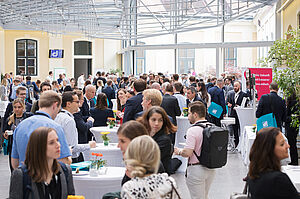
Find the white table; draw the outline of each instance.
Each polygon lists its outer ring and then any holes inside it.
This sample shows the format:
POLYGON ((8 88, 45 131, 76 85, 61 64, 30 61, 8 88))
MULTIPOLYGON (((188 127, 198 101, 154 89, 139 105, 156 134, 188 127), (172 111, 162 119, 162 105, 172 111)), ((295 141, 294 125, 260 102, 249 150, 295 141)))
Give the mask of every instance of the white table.
POLYGON ((282 166, 281 169, 282 167, 282 172, 286 173, 289 177, 292 182, 296 188, 299 193, 300 191, 300 166, 295 166, 289 165, 287 166, 282 166))
POLYGON ((245 137, 240 141, 241 147, 241 153, 243 161, 243 163, 247 166, 248 166, 250 162, 249 161, 249 156, 251 148, 256 137, 256 133, 252 131, 254 126, 245 126, 244 131, 245 131, 242 135, 245 137))
POLYGON ((237 113, 239 121, 240 127, 240 132, 239 144, 237 148, 241 151, 243 150, 242 147, 242 146, 240 143, 242 143, 245 135, 242 134, 245 132, 244 127, 247 126, 253 126, 251 125, 256 124, 256 119, 254 115, 255 115, 255 109, 251 108, 247 108, 235 107, 235 109, 237 113))
POLYGON ((121 151, 120 148, 117 147, 117 143, 109 143, 109 145, 105 147, 103 143, 97 143, 97 147, 91 149, 85 153, 84 152, 84 157, 85 161, 91 160, 91 153, 102 153, 103 155, 103 159, 107 160, 106 161, 106 165, 108 166, 117 167, 123 167, 124 165, 123 160, 123 156, 121 151))
POLYGON ((112 110, 117 110, 117 99, 111 99, 111 100, 113 104, 112 110))
POLYGON ((75 188, 76 195, 82 195, 87 199, 101 199, 104 194, 110 192, 114 192, 121 191, 121 183, 122 179, 124 176, 125 172, 125 168, 123 167, 108 167, 105 175, 98 175, 98 177, 90 177, 88 171, 84 172, 85 171, 80 171, 78 175, 74 174, 73 175, 74 188, 75 188), (86 174, 87 175, 82 175, 82 174, 86 174))
MULTIPOLYGON (((177 159, 181 160, 182 164, 181 165, 177 170, 176 172, 185 173, 186 171, 187 166, 188 162, 188 158, 177 155, 173 155, 172 158, 179 158, 177 159)), ((185 142, 183 143, 177 143, 179 144, 179 148, 184 148, 185 144, 185 142)))
POLYGON ((236 151, 235 146, 234 140, 234 136, 233 133, 231 133, 229 128, 227 127, 230 125, 234 125, 235 123, 235 118, 233 117, 224 117, 221 121, 221 126, 227 129, 229 133, 228 148, 228 150, 235 151, 236 151))
POLYGON ((0 114, 1 118, 3 118, 6 110, 6 108, 9 103, 9 101, 0 101, 0 114))
POLYGON ((186 141, 187 140, 183 137, 185 136, 188 129, 189 127, 190 129, 191 125, 188 119, 188 117, 181 116, 177 116, 176 118, 177 122, 177 126, 178 128, 176 133, 175 144, 176 147, 183 147, 178 144, 181 143, 185 143, 186 141))
POLYGON ((90 128, 90 130, 93 134, 95 138, 97 143, 102 143, 103 141, 101 137, 102 136, 101 132, 110 132, 110 134, 108 134, 108 136, 110 140, 111 143, 117 143, 118 141, 117 132, 119 127, 117 127, 109 128, 108 126, 102 127, 94 127, 90 128))

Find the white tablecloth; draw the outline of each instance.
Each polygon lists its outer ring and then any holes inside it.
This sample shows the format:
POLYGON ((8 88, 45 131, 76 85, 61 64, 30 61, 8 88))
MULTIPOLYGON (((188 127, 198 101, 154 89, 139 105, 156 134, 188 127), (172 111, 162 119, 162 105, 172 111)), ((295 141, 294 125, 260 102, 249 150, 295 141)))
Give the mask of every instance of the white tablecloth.
POLYGON ((289 177, 292 182, 296 188, 299 193, 300 191, 300 166, 295 166, 289 165, 287 166, 282 166, 282 172, 286 173, 289 177))
POLYGON ((256 134, 257 133, 253 132, 253 126, 245 126, 244 131, 245 131, 242 135, 244 136, 242 140, 240 141, 241 149, 241 153, 243 161, 244 164, 248 166, 249 164, 249 158, 250 150, 254 141, 256 137, 256 134))
POLYGON ((9 103, 9 101, 0 101, 0 116, 3 117, 4 117, 4 116, 6 109, 6 108, 9 103))
POLYGON ((91 159, 91 153, 102 153, 103 155, 103 159, 105 159, 107 164, 106 164, 107 166, 118 167, 122 167, 124 166, 122 153, 120 149, 120 148, 117 147, 117 143, 109 143, 109 145, 105 147, 103 143, 97 143, 97 147, 95 148, 90 149, 87 153, 84 153, 84 157, 85 161, 87 161, 91 159))
POLYGON ((112 110, 117 110, 117 99, 111 99, 111 100, 113 104, 112 110))
POLYGON ((239 144, 237 148, 238 148, 239 152, 240 151, 244 150, 241 147, 243 146, 240 143, 242 143, 245 135, 242 134, 245 132, 244 127, 247 126, 253 126, 251 125, 256 124, 256 118, 254 116, 255 109, 251 108, 246 108, 236 107, 235 109, 237 113, 239 119, 240 127, 240 133, 239 144))
POLYGON ((100 175, 97 177, 90 177, 87 171, 85 175, 80 175, 85 172, 83 171, 78 175, 74 174, 73 177, 74 184, 76 195, 82 195, 87 199, 101 199, 104 194, 110 192, 116 192, 121 190, 121 183, 122 179, 124 176, 125 172, 125 168, 123 167, 108 167, 105 175, 100 175))
POLYGON ((117 133, 118 127, 116 127, 110 128, 106 126, 107 127, 94 127, 90 128, 90 130, 93 134, 95 137, 97 143, 102 143, 103 141, 101 137, 102 136, 101 132, 110 132, 110 134, 108 134, 108 136, 110 140, 111 143, 117 143, 118 141, 117 133))
POLYGON ((183 147, 178 144, 180 143, 185 143, 186 141, 184 137, 185 136, 187 131, 190 126, 191 128, 191 125, 188 119, 188 117, 178 116, 176 118, 177 122, 177 126, 178 128, 176 133, 175 144, 176 147, 183 147))

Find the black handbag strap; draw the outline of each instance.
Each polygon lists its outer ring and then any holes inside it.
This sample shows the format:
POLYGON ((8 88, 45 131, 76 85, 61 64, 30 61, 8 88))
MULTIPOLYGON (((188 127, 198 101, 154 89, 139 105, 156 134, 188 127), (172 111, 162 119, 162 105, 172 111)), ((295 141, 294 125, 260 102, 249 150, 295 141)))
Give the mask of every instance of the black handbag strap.
POLYGON ((274 112, 274 110, 272 102, 272 98, 271 94, 268 94, 269 98, 270 105, 271 111, 273 114, 274 115, 275 115, 274 112))

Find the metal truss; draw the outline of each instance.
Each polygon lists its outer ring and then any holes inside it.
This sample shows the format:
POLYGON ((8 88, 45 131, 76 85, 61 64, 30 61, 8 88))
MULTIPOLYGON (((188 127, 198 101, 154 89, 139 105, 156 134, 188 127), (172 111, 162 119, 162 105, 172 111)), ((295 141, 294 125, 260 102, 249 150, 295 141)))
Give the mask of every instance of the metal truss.
POLYGON ((0 24, 5 28, 13 28, 17 29, 21 25, 30 30, 39 30, 57 34, 68 34, 85 36, 91 38, 107 38, 114 39, 135 40, 148 37, 170 34, 221 26, 233 20, 252 20, 255 13, 264 6, 272 4, 278 0, 0 0, 0 24))

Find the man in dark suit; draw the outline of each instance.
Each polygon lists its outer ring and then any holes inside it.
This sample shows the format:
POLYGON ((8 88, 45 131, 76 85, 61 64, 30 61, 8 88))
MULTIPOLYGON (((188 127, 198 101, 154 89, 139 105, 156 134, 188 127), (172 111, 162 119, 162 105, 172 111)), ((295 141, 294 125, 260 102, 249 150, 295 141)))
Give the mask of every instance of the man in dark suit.
POLYGON ((266 114, 273 113, 275 116, 277 124, 277 127, 281 129, 282 127, 283 122, 287 121, 286 120, 286 105, 285 100, 278 96, 277 94, 279 87, 278 89, 278 84, 274 82, 272 82, 269 87, 270 89, 270 94, 268 94, 262 95, 259 101, 258 108, 257 106, 256 117, 258 118, 266 114))
POLYGON ((80 110, 83 116, 88 117, 90 116, 90 108, 92 108, 96 105, 95 104, 93 100, 94 96, 95 97, 96 90, 95 86, 94 86, 90 84, 91 85, 87 85, 85 88, 84 102, 83 103, 81 108, 80 106, 80 110))
POLYGON ((102 90, 102 92, 106 94, 107 98, 109 103, 108 108, 112 109, 113 108, 113 104, 111 100, 111 99, 115 99, 115 91, 112 87, 113 82, 112 81, 110 78, 108 81, 107 79, 107 87, 102 90))
POLYGON ((142 105, 141 104, 143 100, 143 96, 142 92, 146 89, 146 81, 145 81, 142 79, 137 79, 139 80, 135 80, 133 85, 135 94, 136 95, 130 98, 126 101, 124 115, 123 119, 123 123, 128 122, 126 121, 134 120, 135 114, 142 111, 143 109, 142 105))
POLYGON ((188 106, 191 102, 198 101, 199 101, 205 104, 203 100, 198 96, 197 91, 195 87, 191 86, 192 87, 187 88, 187 96, 186 103, 186 107, 188 107, 188 106))
POLYGON ((165 89, 165 91, 161 105, 162 108, 166 111, 167 115, 171 116, 173 120, 175 125, 177 125, 176 118, 176 116, 180 116, 181 114, 181 112, 177 98, 173 96, 173 86, 170 84, 168 84, 165 89))
MULTIPOLYGON (((26 98, 26 94, 27 90, 26 87, 22 86, 21 86, 17 88, 16 93, 16 98, 20 98, 24 100, 25 102, 26 111, 26 112, 30 112, 32 107, 32 105, 26 101, 25 100, 26 98)), ((3 120, 5 123, 7 119, 13 112, 13 105, 11 101, 7 106, 6 109, 3 119, 3 120)))
POLYGON ((228 116, 230 117, 234 117, 235 119, 235 123, 236 124, 232 125, 234 134, 234 138, 235 146, 237 146, 239 142, 239 136, 240 126, 238 117, 236 112, 235 107, 241 106, 241 104, 243 100, 244 97, 247 97, 247 94, 242 91, 241 90, 241 83, 237 81, 234 84, 234 90, 232 90, 228 92, 228 96, 226 102, 227 106, 228 104, 229 111, 228 116))
POLYGON ((222 88, 223 88, 224 83, 223 79, 218 79, 217 81, 217 85, 214 86, 208 90, 208 91, 211 96, 211 101, 223 107, 223 112, 221 114, 220 118, 217 118, 211 115, 211 119, 212 123, 213 123, 218 126, 221 126, 221 119, 223 119, 223 115, 225 115, 227 111, 226 110, 225 101, 224 92, 222 88))

